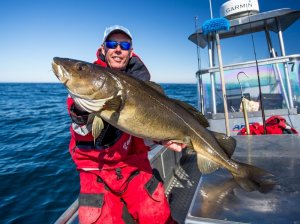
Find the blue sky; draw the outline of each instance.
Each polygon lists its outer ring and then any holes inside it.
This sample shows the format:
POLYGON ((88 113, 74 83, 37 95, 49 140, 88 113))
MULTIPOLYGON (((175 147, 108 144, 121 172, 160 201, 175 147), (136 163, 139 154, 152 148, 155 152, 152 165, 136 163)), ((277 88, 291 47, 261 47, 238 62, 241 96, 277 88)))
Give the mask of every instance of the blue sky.
MULTIPOLYGON (((95 52, 101 44, 103 32, 106 27, 117 24, 125 26, 130 29, 134 39, 134 50, 144 61, 151 73, 153 81, 175 83, 195 83, 195 73, 197 69, 197 60, 196 47, 187 37, 195 31, 194 18, 198 16, 199 24, 210 18, 209 0, 131 0, 125 1, 117 0, 113 1, 91 0, 0 0, 0 82, 58 82, 52 72, 51 67, 52 58, 56 56, 73 58, 91 62, 95 60, 95 52)), ((249 44, 250 36, 241 39, 240 45, 236 40, 221 42, 224 64, 240 61, 247 58, 254 60, 253 50, 249 44), (249 46, 249 50, 242 52, 237 49, 244 50, 245 46, 249 46)), ((260 12, 280 8, 290 8, 300 10, 300 0, 259 0, 260 12)), ((287 43, 296 43, 300 32, 300 21, 298 21, 284 33, 287 54, 300 53, 300 44, 292 45, 287 43)), ((219 7, 226 1, 212 0, 214 17, 219 17, 219 7)), ((256 44, 259 59, 267 56, 266 48, 256 44)), ((201 50, 202 67, 207 67, 206 50, 201 50)), ((257 41, 262 38, 258 33, 254 37, 257 41)))

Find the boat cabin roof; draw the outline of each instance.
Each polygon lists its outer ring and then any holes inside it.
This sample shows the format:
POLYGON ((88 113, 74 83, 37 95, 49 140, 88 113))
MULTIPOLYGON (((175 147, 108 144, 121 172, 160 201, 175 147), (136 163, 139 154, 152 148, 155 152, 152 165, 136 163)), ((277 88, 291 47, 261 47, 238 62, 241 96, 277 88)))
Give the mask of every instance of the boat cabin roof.
MULTIPOLYGON (((285 30, 297 20, 300 18, 300 10, 294 10, 287 8, 282 9, 274 10, 253 15, 245 16, 229 20, 230 24, 230 29, 228 30, 220 31, 219 34, 220 39, 228 38, 251 33, 263 31, 267 29, 277 33, 281 28, 281 32, 285 30)), ((196 32, 190 35, 188 39, 192 41, 193 43, 197 44, 202 48, 206 48, 208 41, 208 35, 203 34, 202 28, 199 28, 196 32)))

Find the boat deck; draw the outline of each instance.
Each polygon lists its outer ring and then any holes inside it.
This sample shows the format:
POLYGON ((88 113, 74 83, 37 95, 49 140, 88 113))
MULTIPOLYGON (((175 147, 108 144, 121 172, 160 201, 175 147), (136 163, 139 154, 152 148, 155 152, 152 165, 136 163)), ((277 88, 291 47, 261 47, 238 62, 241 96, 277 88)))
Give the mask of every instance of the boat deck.
POLYGON ((180 162, 180 164, 174 174, 173 179, 170 184, 166 189, 166 194, 168 197, 171 210, 173 218, 179 223, 184 223, 185 218, 187 214, 192 201, 193 197, 198 185, 201 175, 200 171, 198 169, 196 159, 196 153, 193 151, 186 150, 182 155, 180 162))
POLYGON ((241 189, 235 182, 227 171, 223 169, 208 175, 202 175, 195 193, 186 218, 185 223, 232 223, 236 222, 241 223, 300 223, 300 171, 300 137, 295 135, 267 135, 265 136, 236 136, 237 142, 237 147, 235 152, 233 158, 241 162, 255 165, 268 171, 276 176, 277 183, 272 190, 265 194, 258 192, 247 192, 241 189))
MULTIPOLYGON (((297 171, 300 170, 300 136, 292 135, 267 135, 263 136, 234 136, 237 140, 237 146, 233 158, 241 162, 255 165, 266 170, 275 175, 277 179, 277 183, 271 191, 265 194, 257 192, 247 192, 241 189, 235 182, 227 170, 221 169, 211 174, 203 175, 198 171, 195 152, 186 149, 182 154, 168 150, 161 146, 155 147, 150 153, 149 158, 152 162, 152 166, 160 172, 165 183, 166 191, 169 200, 173 218, 179 223, 193 224, 200 223, 216 223, 220 224, 227 223, 291 223, 296 224, 300 223, 300 173, 297 171)), ((56 224, 67 223, 78 223, 77 215, 78 201, 76 200, 64 214, 57 220, 56 224)))

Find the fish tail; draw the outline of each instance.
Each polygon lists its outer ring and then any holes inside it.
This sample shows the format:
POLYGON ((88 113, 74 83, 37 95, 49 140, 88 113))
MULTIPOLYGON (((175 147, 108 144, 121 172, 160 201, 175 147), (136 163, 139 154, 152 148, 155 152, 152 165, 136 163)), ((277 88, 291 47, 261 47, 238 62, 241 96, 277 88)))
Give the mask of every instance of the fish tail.
POLYGON ((238 163, 239 167, 239 172, 237 173, 232 173, 233 176, 235 180, 240 186, 242 188, 247 191, 253 191, 257 190, 262 193, 266 193, 273 189, 276 183, 275 176, 260 168, 250 165, 242 163, 238 163))

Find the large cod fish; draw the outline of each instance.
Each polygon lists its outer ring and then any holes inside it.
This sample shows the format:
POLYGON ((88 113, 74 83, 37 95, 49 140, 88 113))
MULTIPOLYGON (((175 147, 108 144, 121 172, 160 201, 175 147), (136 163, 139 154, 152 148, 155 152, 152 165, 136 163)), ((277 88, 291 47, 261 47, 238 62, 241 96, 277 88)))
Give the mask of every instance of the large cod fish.
POLYGON ((212 132, 207 129, 209 125, 207 120, 196 109, 189 105, 180 101, 169 98, 163 92, 162 88, 156 83, 138 80, 124 73, 107 68, 103 68, 97 65, 77 60, 55 57, 52 64, 53 70, 58 79, 65 85, 78 107, 86 111, 91 113, 89 121, 93 122, 92 127, 92 133, 95 138, 99 135, 103 127, 102 119, 121 130, 134 136, 155 141, 170 140, 180 143, 185 143, 190 148, 196 151, 199 170, 204 174, 213 172, 220 167, 227 169, 232 175, 238 184, 247 191, 261 190, 266 184, 269 185, 269 180, 272 175, 259 168, 246 164, 235 161, 230 158, 233 153, 235 146, 235 140, 222 134, 212 132))

